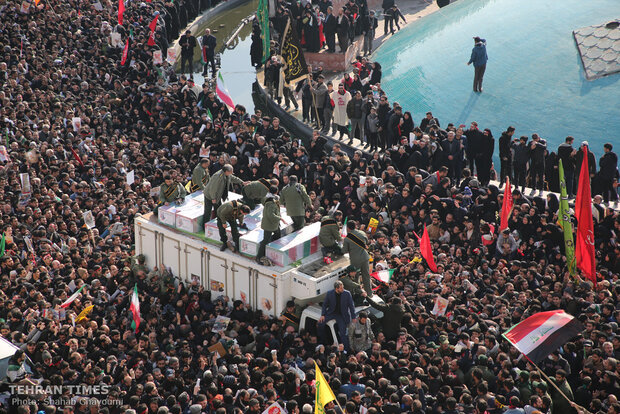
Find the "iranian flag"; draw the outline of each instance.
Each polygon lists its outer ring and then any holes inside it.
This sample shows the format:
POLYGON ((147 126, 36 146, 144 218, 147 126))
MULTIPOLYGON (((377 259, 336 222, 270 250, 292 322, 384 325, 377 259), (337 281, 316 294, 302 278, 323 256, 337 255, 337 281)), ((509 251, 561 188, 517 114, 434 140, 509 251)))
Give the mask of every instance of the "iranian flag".
POLYGON ((379 281, 387 284, 391 279, 395 269, 390 269, 386 270, 382 270, 371 274, 372 277, 379 281))
POLYGON ((62 308, 66 308, 70 306, 75 300, 79 295, 83 289, 85 285, 81 285, 83 286, 81 287, 74 293, 64 302, 60 305, 62 308))
POLYGON ((231 108, 235 108, 232 98, 225 85, 224 80, 222 76, 220 71, 218 71, 217 81, 216 86, 216 91, 218 96, 225 104, 231 108))
POLYGON ((131 313, 132 311, 133 317, 132 327, 134 330, 136 334, 140 324, 140 306, 137 287, 137 284, 135 284, 131 299, 130 307, 131 313))
POLYGON ((575 318, 562 310, 557 310, 553 311, 541 312, 531 316, 513 327, 502 335, 506 339, 530 360, 536 363, 542 360, 578 334, 583 330, 582 324, 575 318))
POLYGON ((345 217, 344 224, 343 222, 343 227, 341 231, 341 237, 344 238, 346 237, 348 233, 347 224, 348 217, 345 217))

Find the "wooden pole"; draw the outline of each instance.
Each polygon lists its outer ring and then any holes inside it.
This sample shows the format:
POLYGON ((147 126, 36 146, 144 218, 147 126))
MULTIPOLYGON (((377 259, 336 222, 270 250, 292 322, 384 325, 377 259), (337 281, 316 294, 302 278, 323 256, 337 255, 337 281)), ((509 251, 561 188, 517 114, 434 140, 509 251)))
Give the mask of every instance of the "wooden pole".
POLYGON ((320 120, 318 112, 318 108, 317 108, 315 95, 312 91, 312 89, 311 76, 309 72, 307 75, 307 80, 311 89, 310 91, 312 96, 314 111, 315 109, 316 121, 317 125, 320 126, 316 129, 320 129, 322 127, 320 124, 320 120))
POLYGON ((537 370, 560 394, 563 397, 568 401, 571 406, 573 406, 577 407, 585 412, 585 413, 590 414, 590 412, 583 407, 580 406, 567 397, 563 391, 556 385, 554 381, 545 374, 526 354, 522 353, 522 354, 530 364, 532 364, 537 370))

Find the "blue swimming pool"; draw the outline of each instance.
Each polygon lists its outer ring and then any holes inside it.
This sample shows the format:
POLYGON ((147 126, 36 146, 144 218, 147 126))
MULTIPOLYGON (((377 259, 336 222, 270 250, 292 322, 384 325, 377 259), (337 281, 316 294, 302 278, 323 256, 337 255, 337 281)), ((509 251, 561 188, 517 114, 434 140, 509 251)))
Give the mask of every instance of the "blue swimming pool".
POLYGON ((382 86, 392 101, 397 101, 407 110, 411 111, 417 124, 426 111, 432 111, 444 127, 448 122, 467 124, 475 119, 482 128, 490 128, 496 140, 509 124, 515 126, 517 135, 530 135, 536 132, 546 139, 554 152, 567 135, 573 135, 578 143, 587 139, 597 158, 602 154, 602 146, 605 141, 620 144, 620 74, 587 82, 572 34, 574 29, 620 18, 620 2, 616 0, 460 0, 404 28, 378 49, 373 58, 384 66, 382 86), (484 80, 484 92, 479 94, 472 92, 473 66, 466 66, 473 46, 472 37, 477 35, 486 38, 489 59, 484 80))

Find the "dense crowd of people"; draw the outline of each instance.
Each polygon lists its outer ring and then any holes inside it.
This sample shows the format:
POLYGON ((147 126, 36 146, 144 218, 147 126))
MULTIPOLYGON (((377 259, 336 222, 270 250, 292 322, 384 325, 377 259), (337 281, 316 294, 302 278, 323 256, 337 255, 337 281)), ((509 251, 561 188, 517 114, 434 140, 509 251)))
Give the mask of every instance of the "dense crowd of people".
MULTIPOLYGON (((0 148, 0 223, 3 235, 0 244, 0 335, 18 347, 2 384, 1 411, 21 413, 114 413, 143 414, 260 413, 276 400, 290 413, 313 413, 317 362, 338 399, 325 406, 325 413, 563 413, 567 412, 620 413, 619 248, 620 214, 602 203, 618 193, 595 190, 594 205, 598 284, 574 281, 567 272, 555 197, 529 197, 516 188, 508 233, 496 230, 502 194, 490 181, 493 136, 490 131, 447 125, 444 129, 430 113, 415 127, 411 114, 388 102, 377 82, 343 84, 341 96, 360 94, 378 102, 362 123, 358 105, 333 119, 342 135, 347 133, 349 119, 360 119, 355 128, 377 136, 371 157, 357 150, 350 158, 337 143, 332 146, 317 130, 305 144, 258 110, 249 115, 241 104, 230 110, 211 92, 176 74, 166 61, 153 64, 153 51, 165 51, 194 13, 210 5, 202 2, 127 2, 122 25, 117 25, 117 7, 110 2, 42 1, 25 8, 22 2, 7 0, 1 5, 0 120, 4 148, 0 148), (368 233, 374 268, 396 269, 390 282, 374 291, 388 303, 383 321, 366 328, 364 314, 355 320, 350 339, 336 346, 319 342, 316 330, 299 330, 295 318, 275 318, 170 273, 162 263, 150 263, 135 253, 133 218, 154 210, 165 176, 184 185, 206 153, 211 176, 229 162, 243 181, 278 178, 280 188, 293 176, 307 188, 312 205, 305 212, 309 222, 339 204, 349 224, 364 232, 371 217, 379 221, 375 233, 368 233), (540 366, 576 405, 571 404, 500 336, 506 329, 535 312, 562 308, 583 322, 584 331, 545 360, 540 366), (431 273, 419 256, 416 238, 426 224, 439 270, 431 273), (136 285, 140 301, 140 325, 133 329, 129 298, 136 285), (437 295, 450 300, 445 315, 431 314, 437 295), (155 46, 148 46, 149 23, 159 11, 155 46), (42 386, 17 393, 15 385, 42 386), (78 291, 77 298, 65 308, 59 306, 78 291), (126 44, 130 47, 125 65, 120 64, 126 44), (61 396, 45 390, 60 385, 61 396), (223 327, 218 317, 231 318, 223 327)), ((540 137, 531 139, 526 166, 551 189, 556 175, 540 137)), ((609 144, 598 167, 590 161, 592 179, 599 176, 615 190, 612 148, 609 144)), ((514 161, 504 174, 522 174, 518 148, 511 140, 509 157, 500 141, 500 157, 514 161)), ((565 146, 556 155, 574 160, 574 176, 579 175, 579 153, 565 146)))

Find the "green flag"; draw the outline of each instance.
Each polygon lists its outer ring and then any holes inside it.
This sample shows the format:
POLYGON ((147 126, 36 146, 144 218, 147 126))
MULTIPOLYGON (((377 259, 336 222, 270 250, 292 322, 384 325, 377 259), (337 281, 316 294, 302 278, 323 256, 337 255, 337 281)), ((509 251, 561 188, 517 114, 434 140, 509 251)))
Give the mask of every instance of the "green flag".
POLYGON ((270 42, 269 19, 268 0, 259 0, 259 3, 257 13, 257 17, 261 30, 261 35, 263 48, 262 63, 264 64, 270 56, 270 42))
POLYGON ((562 160, 559 160, 559 170, 560 190, 559 223, 563 230, 565 246, 565 255, 567 259, 567 263, 570 274, 574 277, 576 276, 576 266, 574 246, 572 224, 569 211, 567 191, 563 168, 562 160))
POLYGON ((208 120, 211 120, 209 121, 213 122, 213 117, 211 112, 209 108, 207 108, 207 111, 206 109, 208 120))
POLYGON ((4 232, 0 240, 0 258, 2 258, 4 256, 5 252, 6 238, 4 232))

